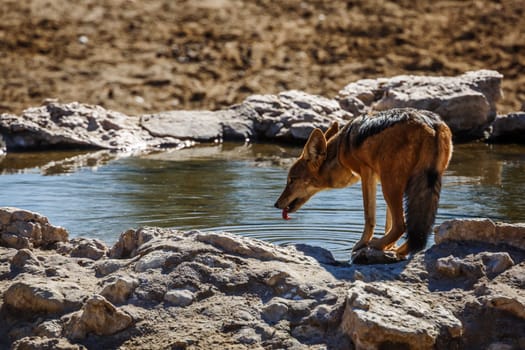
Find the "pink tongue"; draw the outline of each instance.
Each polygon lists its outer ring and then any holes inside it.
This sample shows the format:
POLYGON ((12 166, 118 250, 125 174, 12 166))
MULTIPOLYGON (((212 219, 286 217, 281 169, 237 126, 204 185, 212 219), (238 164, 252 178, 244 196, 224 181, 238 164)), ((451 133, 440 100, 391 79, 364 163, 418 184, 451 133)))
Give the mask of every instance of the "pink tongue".
POLYGON ((291 218, 288 215, 288 211, 286 208, 282 210, 282 217, 284 220, 288 220, 291 218))

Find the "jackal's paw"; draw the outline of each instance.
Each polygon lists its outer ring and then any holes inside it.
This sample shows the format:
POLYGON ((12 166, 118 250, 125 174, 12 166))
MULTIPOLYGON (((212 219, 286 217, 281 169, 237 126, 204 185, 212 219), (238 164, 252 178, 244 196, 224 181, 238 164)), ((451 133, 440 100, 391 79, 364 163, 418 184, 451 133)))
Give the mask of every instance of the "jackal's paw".
POLYGON ((363 248, 352 252, 351 259, 352 264, 382 264, 395 263, 404 260, 404 257, 399 256, 396 252, 391 250, 385 251, 374 249, 367 246, 363 248))
POLYGON ((362 240, 361 240, 356 243, 355 244, 352 249, 352 254, 366 247, 368 243, 362 240))

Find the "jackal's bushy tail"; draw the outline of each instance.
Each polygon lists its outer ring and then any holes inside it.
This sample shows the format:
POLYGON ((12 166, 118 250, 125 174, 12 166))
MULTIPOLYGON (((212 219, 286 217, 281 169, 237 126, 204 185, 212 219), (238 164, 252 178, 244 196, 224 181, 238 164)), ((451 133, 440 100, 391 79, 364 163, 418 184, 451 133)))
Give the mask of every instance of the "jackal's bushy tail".
POLYGON ((409 180, 405 192, 405 213, 408 250, 414 252, 424 249, 433 226, 438 208, 443 173, 447 167, 452 154, 452 142, 450 129, 442 121, 433 125, 436 132, 435 139, 435 152, 433 161, 425 168, 421 172, 414 174, 409 180))
POLYGON ((428 169, 410 178, 405 193, 405 208, 406 224, 408 240, 408 247, 410 252, 415 252, 424 249, 434 223, 438 205, 441 187, 441 175, 436 169, 428 169))

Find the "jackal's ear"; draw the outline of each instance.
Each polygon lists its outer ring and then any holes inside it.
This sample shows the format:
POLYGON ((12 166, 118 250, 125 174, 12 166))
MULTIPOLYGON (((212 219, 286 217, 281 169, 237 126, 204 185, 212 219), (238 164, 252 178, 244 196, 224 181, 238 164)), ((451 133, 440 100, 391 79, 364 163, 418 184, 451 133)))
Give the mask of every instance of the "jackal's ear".
POLYGON ((326 157, 327 148, 327 144, 325 136, 320 129, 316 128, 312 132, 304 148, 303 153, 304 158, 314 170, 318 169, 324 161, 326 157))
POLYGON ((325 133, 324 135, 325 135, 326 140, 328 140, 333 136, 339 131, 339 126, 337 121, 335 121, 328 129, 325 133))

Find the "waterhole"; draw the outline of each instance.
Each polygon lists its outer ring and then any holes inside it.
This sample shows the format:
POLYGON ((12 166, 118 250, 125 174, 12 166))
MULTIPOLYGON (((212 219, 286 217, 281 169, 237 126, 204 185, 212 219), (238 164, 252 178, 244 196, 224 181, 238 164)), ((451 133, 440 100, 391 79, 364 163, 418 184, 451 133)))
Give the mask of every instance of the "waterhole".
MULTIPOLYGON (((119 234, 127 229, 148 226, 170 227, 184 230, 227 231, 283 245, 297 243, 320 246, 330 250, 337 259, 347 260, 353 244, 359 239, 364 222, 360 183, 344 189, 324 191, 318 194, 299 211, 291 215, 291 220, 282 220, 280 211, 272 207, 284 186, 288 167, 301 150, 297 148, 258 144, 222 144, 182 150, 171 150, 145 155, 118 155, 105 151, 87 153, 63 152, 12 153, 0 158, 0 206, 13 206, 38 212, 48 217, 51 223, 65 227, 70 232, 70 238, 80 236, 99 239, 111 246, 118 238, 119 234)), ((489 217, 496 221, 525 222, 525 146, 471 143, 455 146, 453 158, 444 178, 436 224, 451 218, 489 217)), ((384 231, 385 205, 378 187, 377 234, 384 231)))

